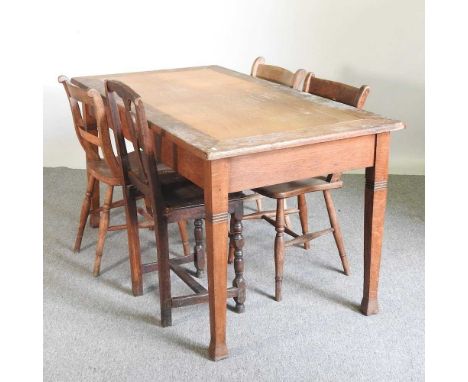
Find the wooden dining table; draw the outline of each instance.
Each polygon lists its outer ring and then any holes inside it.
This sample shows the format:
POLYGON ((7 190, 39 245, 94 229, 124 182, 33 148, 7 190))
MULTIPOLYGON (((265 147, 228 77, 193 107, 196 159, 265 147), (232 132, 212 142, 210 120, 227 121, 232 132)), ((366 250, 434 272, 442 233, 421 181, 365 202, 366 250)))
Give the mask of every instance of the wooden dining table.
MULTIPOLYGON (((295 90, 218 66, 204 66, 177 69, 80 77, 73 78, 72 82, 85 89, 96 88, 104 97, 104 79, 116 79, 122 81, 139 93, 144 103, 150 128, 160 137, 160 160, 203 189, 206 208, 206 241, 210 332, 209 357, 214 360, 227 358, 226 329, 228 200, 228 193, 334 173, 365 168, 364 243, 364 274, 361 310, 364 315, 369 315, 378 313, 378 286, 385 210, 386 206, 390 133, 404 128, 404 123, 295 90)), ((135 295, 142 294, 141 273, 132 272, 132 288, 135 295)))

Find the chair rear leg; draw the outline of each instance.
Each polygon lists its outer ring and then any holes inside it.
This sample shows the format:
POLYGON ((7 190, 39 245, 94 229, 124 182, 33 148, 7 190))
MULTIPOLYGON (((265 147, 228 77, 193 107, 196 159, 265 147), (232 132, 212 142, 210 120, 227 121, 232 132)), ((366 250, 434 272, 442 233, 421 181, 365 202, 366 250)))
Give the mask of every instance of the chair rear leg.
POLYGON ((182 221, 178 221, 178 223, 179 231, 182 242, 184 254, 184 256, 189 256, 190 254, 190 248, 189 239, 187 231, 187 221, 185 220, 180 220, 182 221))
POLYGON ((238 295, 234 299, 236 303, 236 307, 235 309, 237 313, 242 313, 245 311, 246 289, 246 285, 244 277, 244 262, 243 253, 244 239, 242 235, 242 229, 243 205, 241 201, 236 207, 234 212, 231 216, 231 221, 235 221, 232 225, 232 239, 234 250, 234 263, 235 277, 233 281, 233 286, 238 288, 238 295))
MULTIPOLYGON (((150 198, 149 198, 145 196, 144 199, 145 207, 148 214, 151 215, 153 214, 152 206, 151 205, 150 198)), ((154 230, 154 227, 152 226, 147 229, 151 230, 154 230)))
POLYGON ((141 256, 139 234, 136 200, 136 190, 134 186, 123 186, 122 190, 125 202, 125 212, 127 228, 129 256, 132 286, 132 292, 134 296, 139 296, 143 294, 143 288, 141 256))
POLYGON ((263 210, 262 205, 262 199, 257 199, 256 201, 257 207, 257 211, 259 212, 263 210))
MULTIPOLYGON (((298 203, 299 215, 302 229, 302 233, 304 234, 308 233, 309 229, 308 222, 308 209, 306 199, 306 194, 302 194, 297 196, 298 203)), ((308 241, 304 243, 304 249, 308 250, 309 248, 310 250, 310 242, 308 241)))
POLYGON ((93 176, 89 175, 88 179, 86 192, 85 197, 82 204, 80 216, 79 226, 75 242, 74 248, 74 252, 80 252, 83 235, 85 227, 89 214, 93 189, 94 189, 95 179, 93 176))
POLYGON ((323 192, 328 213, 331 225, 333 229, 333 233, 340 257, 345 275, 350 275, 350 269, 344 246, 343 238, 332 198, 331 194, 329 190, 322 191, 323 192))
POLYGON ((283 278, 284 258, 285 245, 284 240, 284 229, 285 223, 284 208, 285 206, 284 199, 277 199, 276 222, 276 234, 274 251, 275 261, 275 301, 281 301, 282 297, 282 282, 283 278))
POLYGON ((113 186, 108 185, 104 200, 102 211, 100 218, 99 232, 98 241, 96 249, 96 255, 94 265, 93 275, 96 277, 100 275, 100 268, 104 245, 109 225, 110 215, 110 207, 112 203, 113 190, 113 186))
POLYGON ((163 218, 159 219, 155 217, 155 229, 157 248, 158 269, 159 279, 160 308, 161 316, 161 327, 167 327, 172 325, 171 291, 170 271, 169 254, 168 231, 167 220, 163 218))
POLYGON ((194 235, 195 239, 194 254, 194 263, 196 270, 196 277, 201 278, 204 276, 205 266, 205 252, 203 238, 203 219, 195 219, 194 224, 194 235))
MULTIPOLYGON (((292 224, 289 215, 285 215, 285 219, 284 217, 285 222, 285 226, 291 230, 292 230, 292 224)), ((287 203, 287 199, 284 199, 284 209, 286 210, 288 208, 287 203)))

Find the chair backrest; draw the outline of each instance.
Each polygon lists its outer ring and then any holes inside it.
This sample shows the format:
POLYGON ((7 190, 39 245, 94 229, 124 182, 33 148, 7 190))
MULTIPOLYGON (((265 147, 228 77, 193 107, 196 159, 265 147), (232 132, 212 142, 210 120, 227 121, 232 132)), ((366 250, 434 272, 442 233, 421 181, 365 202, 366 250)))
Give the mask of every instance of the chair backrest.
POLYGON ((96 89, 84 90, 72 84, 67 77, 61 76, 57 79, 63 86, 67 95, 71 109, 76 135, 81 145, 85 151, 87 160, 104 160, 115 177, 120 177, 121 173, 120 166, 116 158, 111 142, 106 112, 102 97, 96 89), (101 149, 103 158, 100 157, 99 148, 101 149))
POLYGON ((110 112, 110 118, 114 132, 116 144, 119 156, 121 159, 123 178, 127 184, 132 184, 148 197, 152 198, 153 206, 159 212, 164 205, 157 168, 157 155, 154 134, 150 131, 147 120, 144 106, 140 96, 132 89, 122 82, 108 79, 105 83, 106 96, 110 112), (126 127, 127 134, 127 138, 130 142, 136 155, 137 160, 131 165, 129 159, 123 131, 126 127))
MULTIPOLYGON (((360 109, 363 108, 370 90, 368 86, 364 85, 359 88, 333 81, 316 78, 313 73, 308 73, 304 82, 303 91, 312 94, 316 95, 355 107, 360 109)), ((341 172, 327 175, 327 182, 333 182, 341 180, 341 172)))
POLYGON ((283 68, 277 66, 269 65, 265 64, 265 60, 262 56, 255 59, 251 71, 251 76, 259 78, 290 87, 297 90, 301 90, 301 85, 307 72, 303 69, 300 69, 293 73, 283 68))
POLYGON ((355 107, 360 109, 363 108, 370 90, 368 86, 364 85, 359 88, 333 81, 317 78, 315 77, 313 73, 308 73, 304 82, 303 91, 312 94, 326 98, 355 107))

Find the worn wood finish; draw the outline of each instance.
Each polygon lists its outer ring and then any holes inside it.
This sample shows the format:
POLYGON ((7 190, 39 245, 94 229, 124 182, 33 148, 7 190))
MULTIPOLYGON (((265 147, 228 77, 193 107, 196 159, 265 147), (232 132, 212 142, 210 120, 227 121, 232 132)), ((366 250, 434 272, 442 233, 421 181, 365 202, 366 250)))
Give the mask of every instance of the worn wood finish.
MULTIPOLYGON (((227 356, 225 299, 227 295, 226 288, 226 244, 227 222, 223 220, 227 211, 226 193, 327 174, 340 172, 354 168, 374 167, 375 161, 384 149, 382 144, 376 145, 376 139, 380 134, 404 128, 403 123, 384 118, 315 96, 304 94, 273 84, 217 67, 203 67, 134 74, 129 75, 140 79, 138 86, 145 87, 148 93, 159 88, 157 96, 166 100, 186 114, 186 121, 174 123, 177 118, 166 109, 165 113, 146 114, 151 129, 161 135, 162 161, 168 165, 175 162, 179 173, 204 189, 209 219, 207 223, 208 291, 210 302, 210 326, 211 330, 210 355, 213 360, 227 356), (188 125, 187 121, 198 118, 201 109, 206 116, 207 123, 219 126, 233 123, 250 131, 251 139, 232 139, 223 143, 201 134, 188 125), (269 126, 269 119, 289 121, 283 127, 284 132, 269 134, 257 127, 261 123, 269 126), (352 114, 350 120, 340 122, 322 119, 331 109, 352 114), (198 91, 187 83, 187 77, 200 77, 198 91), (302 130, 297 129, 297 119, 311 118, 302 130), (224 108, 217 110, 218 104, 227 102, 232 111, 224 115, 224 108), (157 73, 170 74, 165 85, 161 85, 157 73), (227 171, 218 176, 214 170, 225 166, 227 171), (314 122, 319 109, 326 112, 314 122), (281 164, 277 169, 268 164, 276 161, 281 164), (217 79, 213 81, 206 76, 214 72, 217 79), (296 118, 289 119, 291 106, 296 118), (276 108, 278 103, 285 105, 288 111, 283 107, 276 108), (254 110, 253 114, 246 113, 247 109, 254 110), (298 109, 296 102, 304 106, 298 109), (298 167, 298 172, 289 170, 298 167)), ((376 224, 365 224, 365 236, 372 245, 367 253, 369 269, 378 270, 378 265, 372 260, 380 257, 380 248, 372 239, 381 233, 376 224)), ((104 88, 103 80, 115 75, 76 78, 74 82, 85 88, 92 84, 103 92, 104 88)), ((378 282, 374 277, 368 277, 368 291, 374 290, 378 282)), ((372 199, 368 197, 368 204, 378 205, 372 193, 372 199)), ((371 222, 376 220, 377 214, 373 208, 371 222)), ((145 106, 154 102, 145 98, 145 106)), ((159 104, 155 103, 149 107, 159 108, 159 104)), ((124 82, 128 74, 122 74, 124 82)))
POLYGON ((299 92, 281 85, 258 79, 217 66, 182 69, 73 78, 73 82, 85 88, 97 88, 104 96, 104 79, 117 79, 132 87, 142 97, 150 124, 156 132, 163 130, 165 137, 180 148, 184 148, 205 160, 213 160, 282 148, 304 146, 302 145, 375 134, 379 132, 399 130, 404 127, 402 123, 316 96, 299 92))
MULTIPOLYGON (((213 222, 217 223, 222 218, 210 213, 214 210, 208 206, 205 211, 203 190, 178 174, 161 175, 158 171, 160 140, 149 127, 142 100, 136 92, 122 82, 110 80, 106 82, 106 93, 116 138, 116 145, 121 159, 123 176, 130 189, 137 188, 151 203, 157 249, 157 268, 159 275, 159 286, 161 321, 163 327, 172 325, 172 308, 204 302, 207 290, 191 276, 188 270, 180 266, 180 262, 171 261, 169 257, 168 223, 188 218, 195 220, 195 245, 193 259, 198 277, 202 276, 205 269, 205 256, 202 231, 202 218, 207 219, 207 237, 209 237, 213 222), (192 296, 172 297, 170 274, 171 270, 196 293, 192 296), (135 152, 139 154, 137 163, 130 163, 122 127, 122 120, 126 121, 128 137, 135 152), (119 110, 119 104, 124 106, 123 112, 119 110)), ((228 195, 226 189, 225 204, 226 214, 242 209, 242 194, 228 195)), ((237 263, 234 295, 241 303, 245 297, 245 287, 240 278, 241 274, 237 263)), ((136 213, 134 206, 134 198, 131 192, 125 194, 128 199, 129 215, 128 223, 134 225, 136 213)), ((218 274, 213 275, 213 258, 208 258, 208 281, 212 288, 217 281, 218 274)), ((132 265, 136 268, 135 273, 141 276, 142 265, 137 258, 140 254, 132 251, 135 255, 132 265)), ((134 236, 128 242, 139 246, 138 230, 133 229, 134 236)), ((225 282, 224 287, 224 306, 225 308, 227 294, 225 282)), ((238 232, 236 238, 236 254, 241 246, 238 242, 238 232)), ((219 355, 223 352, 215 345, 214 353, 219 355)), ((224 282, 226 279, 226 261, 224 257, 224 282)), ((214 302, 210 294, 210 305, 214 302)), ((242 257, 241 252, 238 257, 242 257)))

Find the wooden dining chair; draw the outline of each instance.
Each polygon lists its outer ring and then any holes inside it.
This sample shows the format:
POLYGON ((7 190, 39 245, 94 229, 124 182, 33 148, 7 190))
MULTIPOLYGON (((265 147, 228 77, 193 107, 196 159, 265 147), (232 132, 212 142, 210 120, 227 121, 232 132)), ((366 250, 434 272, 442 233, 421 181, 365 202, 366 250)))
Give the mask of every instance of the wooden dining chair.
MULTIPOLYGON (((86 164, 88 181, 84 200, 82 204, 78 230, 74 247, 74 252, 79 252, 87 219, 91 214, 99 214, 99 231, 93 273, 97 277, 100 273, 100 269, 106 235, 108 231, 124 230, 128 227, 125 224, 110 226, 110 209, 124 206, 124 200, 113 201, 114 186, 124 186, 125 182, 123 178, 119 160, 115 155, 111 142, 111 135, 103 99, 97 90, 93 89, 86 91, 74 85, 65 76, 61 76, 57 79, 64 87, 71 109, 76 135, 86 154, 86 164), (103 204, 99 208, 91 209, 91 204, 95 190, 99 186, 99 182, 105 183, 106 189, 103 204)), ((181 221, 179 227, 186 254, 189 255, 189 248, 188 237, 185 226, 185 221, 181 221)), ((160 166, 158 170, 162 173, 173 173, 173 170, 166 166, 160 166)), ((154 223, 150 221, 140 223, 139 228, 151 228, 154 223)), ((134 162, 138 159, 136 153, 132 153, 128 156, 130 161, 134 162)))
MULTIPOLYGON (((108 79, 105 85, 118 151, 121 158, 125 182, 124 193, 127 203, 128 225, 135 227, 137 218, 135 202, 135 197, 139 191, 150 201, 152 208, 152 217, 154 222, 157 251, 157 263, 153 263, 153 268, 158 270, 161 317, 161 323, 163 327, 172 325, 172 309, 208 301, 208 291, 192 277, 191 271, 181 265, 193 261, 198 277, 203 272, 205 264, 203 245, 203 220, 205 216, 204 195, 203 190, 178 174, 162 177, 157 170, 159 162, 157 148, 161 146, 161 135, 155 135, 149 128, 143 103, 139 95, 124 83, 108 79), (196 244, 193 256, 169 258, 168 224, 183 219, 194 219, 196 244), (173 297, 171 293, 170 271, 172 271, 195 293, 191 295, 173 297), (134 152, 138 153, 136 161, 130 160, 122 130, 122 124, 126 124, 131 136, 130 139, 134 152), (123 105, 124 113, 119 113, 118 104, 123 105)), ((235 299, 237 312, 244 312, 245 290, 243 252, 242 222, 243 206, 243 193, 229 194, 228 210, 231 215, 233 231, 230 232, 230 245, 235 248, 235 276, 232 287, 227 290, 227 297, 235 299)), ((138 229, 129 229, 129 245, 139 248, 138 229)), ((141 268, 139 251, 131 251, 132 263, 137 271, 141 268)))
MULTIPOLYGON (((275 220, 265 214, 261 217, 276 228, 276 235, 274 247, 275 267, 275 300, 280 301, 282 297, 282 287, 285 247, 307 243, 327 233, 333 233, 345 275, 350 275, 348 260, 346 255, 341 231, 331 194, 331 190, 341 188, 343 184, 340 173, 290 182, 254 189, 258 194, 277 200, 275 220), (319 191, 323 193, 331 227, 317 232, 309 232, 308 225, 308 216, 306 200, 306 194, 319 191), (290 197, 298 197, 298 208, 303 232, 301 236, 285 225, 285 214, 284 199, 290 197), (291 236, 291 240, 285 241, 284 234, 291 236)), ((303 91, 362 109, 364 105, 370 90, 368 86, 358 88, 337 82, 317 78, 310 72, 304 82, 303 91)))
MULTIPOLYGON (((261 57, 257 57, 254 61, 251 70, 251 76, 254 77, 276 83, 293 89, 300 90, 306 74, 305 69, 300 69, 293 73, 293 72, 278 66, 265 64, 265 58, 261 57)), ((262 203, 263 196, 255 192, 246 196, 245 201, 255 201, 257 205, 257 212, 244 215, 244 220, 257 219, 261 219, 265 213, 269 216, 273 216, 275 211, 269 211, 263 212, 262 203)), ((298 209, 288 209, 286 199, 284 199, 286 215, 286 223, 287 227, 291 228, 291 223, 289 219, 289 214, 298 212, 298 209)), ((232 262, 233 257, 232 252, 229 257, 229 262, 232 262)))
POLYGON ((300 90, 304 79, 306 75, 306 71, 304 69, 300 69, 295 72, 294 73, 288 70, 278 66, 271 65, 265 64, 265 58, 261 57, 257 57, 254 61, 251 70, 251 76, 262 79, 292 88, 298 90, 300 90))

